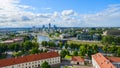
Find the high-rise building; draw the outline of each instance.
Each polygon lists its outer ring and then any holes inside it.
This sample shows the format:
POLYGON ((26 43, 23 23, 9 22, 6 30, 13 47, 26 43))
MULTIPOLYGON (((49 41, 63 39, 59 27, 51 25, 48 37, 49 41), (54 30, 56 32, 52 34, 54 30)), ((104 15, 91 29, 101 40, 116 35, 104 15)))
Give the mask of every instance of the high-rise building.
POLYGON ((50 33, 51 27, 51 23, 49 23, 48 29, 48 33, 50 33))
POLYGON ((42 28, 43 30, 45 27, 45 25, 43 25, 42 28))
POLYGON ((51 23, 49 23, 49 29, 51 29, 51 23))
POLYGON ((57 29, 56 25, 54 25, 54 29, 57 29))
POLYGON ((38 30, 37 29, 34 25, 32 28, 32 29, 34 32, 38 30))

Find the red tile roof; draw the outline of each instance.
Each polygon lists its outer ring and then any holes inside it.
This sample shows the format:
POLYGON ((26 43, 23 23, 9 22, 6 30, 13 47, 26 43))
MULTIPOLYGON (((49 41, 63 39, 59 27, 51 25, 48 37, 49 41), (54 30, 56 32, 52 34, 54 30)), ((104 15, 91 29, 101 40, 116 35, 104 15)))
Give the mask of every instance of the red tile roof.
POLYGON ((84 62, 84 59, 79 56, 73 56, 72 59, 72 61, 84 62))
POLYGON ((116 68, 113 64, 100 53, 99 53, 92 55, 92 59, 93 57, 94 59, 100 67, 101 68, 116 68))
POLYGON ((43 53, 39 54, 31 55, 21 57, 13 58, 1 59, 0 62, 0 67, 3 67, 17 64, 28 62, 40 60, 49 58, 58 57, 59 57, 59 54, 56 52, 46 52, 48 53, 43 53))
POLYGON ((120 57, 105 57, 112 62, 120 62, 120 57))

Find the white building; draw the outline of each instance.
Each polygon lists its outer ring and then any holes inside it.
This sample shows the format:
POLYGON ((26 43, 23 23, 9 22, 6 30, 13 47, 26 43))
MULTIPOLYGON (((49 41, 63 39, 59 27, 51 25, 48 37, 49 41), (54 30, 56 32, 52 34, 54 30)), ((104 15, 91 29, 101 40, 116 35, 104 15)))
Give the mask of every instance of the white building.
POLYGON ((84 61, 85 63, 84 59, 79 56, 73 56, 71 62, 71 64, 82 65, 84 65, 84 61))
POLYGON ((46 52, 48 53, 43 53, 39 54, 31 55, 21 57, 13 58, 9 58, 0 60, 0 68, 35 68, 40 67, 41 64, 46 61, 47 62, 51 65, 59 64, 60 62, 60 57, 58 53, 56 52, 46 52))
POLYGON ((94 68, 117 68, 109 61, 111 60, 109 60, 100 53, 98 53, 93 55, 92 56, 92 63, 94 68))
POLYGON ((22 38, 24 37, 17 37, 19 38, 15 38, 11 40, 7 40, 0 42, 0 43, 4 43, 7 44, 19 42, 20 43, 21 41, 22 43, 24 39, 22 38))
POLYGON ((62 34, 59 36, 61 39, 70 37, 72 35, 68 34, 62 34))

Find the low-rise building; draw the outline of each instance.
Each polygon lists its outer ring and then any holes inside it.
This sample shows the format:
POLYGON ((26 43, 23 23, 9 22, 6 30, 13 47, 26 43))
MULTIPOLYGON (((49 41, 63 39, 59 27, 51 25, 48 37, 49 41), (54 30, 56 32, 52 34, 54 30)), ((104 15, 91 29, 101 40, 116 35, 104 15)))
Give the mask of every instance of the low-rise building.
POLYGON ((19 42, 19 43, 23 41, 24 40, 21 36, 20 38, 15 38, 11 40, 7 40, 0 42, 6 44, 7 44, 19 42))
POLYGON ((41 64, 46 61, 47 62, 51 65, 59 64, 60 62, 60 57, 58 53, 56 52, 47 52, 45 53, 37 54, 25 56, 22 57, 10 58, 0 60, 0 68, 35 68, 40 67, 41 64))
POLYGON ((111 63, 117 67, 115 68, 120 68, 120 57, 105 57, 109 60, 111 61, 109 62, 113 62, 111 63))
POLYGON ((110 60, 105 57, 100 53, 98 53, 93 55, 92 56, 92 63, 94 68, 116 68, 110 61, 110 60))
POLYGON ((108 30, 104 32, 103 31, 103 35, 111 35, 116 36, 120 36, 120 30, 108 30))
POLYGON ((69 34, 61 34, 60 37, 61 39, 71 37, 71 35, 69 34))
POLYGON ((84 65, 84 61, 85 63, 84 59, 79 56, 73 56, 71 62, 71 64, 82 65, 84 65))
POLYGON ((77 37, 78 40, 92 40, 99 41, 100 39, 100 35, 95 34, 91 35, 87 33, 80 33, 82 34, 78 34, 77 37))

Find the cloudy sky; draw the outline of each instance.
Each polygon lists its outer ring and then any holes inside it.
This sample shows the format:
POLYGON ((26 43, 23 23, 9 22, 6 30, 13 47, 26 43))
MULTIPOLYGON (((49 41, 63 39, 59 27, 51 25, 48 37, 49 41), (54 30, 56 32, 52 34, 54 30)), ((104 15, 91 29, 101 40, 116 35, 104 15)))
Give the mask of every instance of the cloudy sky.
POLYGON ((0 28, 9 27, 29 27, 36 26, 38 27, 43 25, 47 25, 49 23, 56 24, 54 25, 65 27, 101 27, 120 27, 120 0, 0 0, 0 28))

